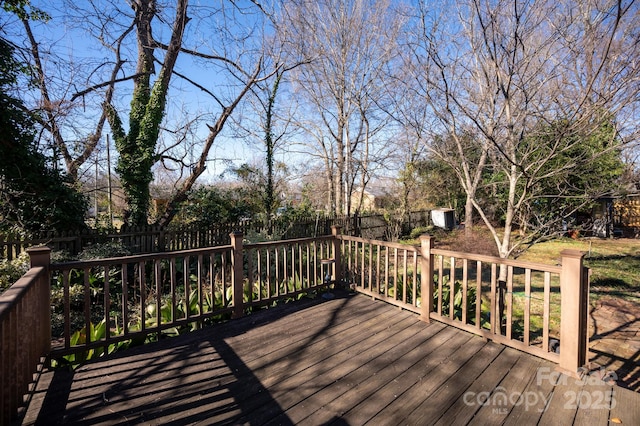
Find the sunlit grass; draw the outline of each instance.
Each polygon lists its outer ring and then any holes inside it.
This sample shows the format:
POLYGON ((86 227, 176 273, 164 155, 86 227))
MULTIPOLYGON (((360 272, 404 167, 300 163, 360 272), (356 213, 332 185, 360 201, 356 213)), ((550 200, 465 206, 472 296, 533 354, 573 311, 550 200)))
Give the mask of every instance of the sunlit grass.
MULTIPOLYGON (((551 265, 561 265, 562 253, 565 249, 579 250, 585 253, 584 262, 591 272, 590 283, 590 297, 592 305, 602 296, 620 297, 626 300, 640 302, 640 240, 632 239, 609 239, 587 238, 580 239, 562 238, 533 245, 518 257, 519 260, 551 265)), ((463 251, 462 248, 472 248, 474 252, 491 255, 489 248, 494 243, 486 230, 477 228, 472 242, 463 244, 465 234, 461 229, 450 233, 440 232, 436 237, 437 246, 463 251)), ((539 279, 533 278, 530 302, 530 328, 533 341, 542 330, 543 292, 539 279)), ((523 278, 516 275, 514 279, 513 310, 514 333, 521 332, 518 325, 524 322, 525 299, 523 291, 523 278)), ((557 277, 553 277, 551 285, 550 316, 550 331, 552 335, 559 331, 560 303, 559 283, 557 277)), ((488 316, 490 302, 487 297, 489 288, 483 283, 483 301, 482 308, 483 316, 488 316)))
POLYGON ((560 253, 565 249, 573 249, 585 252, 584 264, 591 269, 591 296, 593 300, 605 295, 621 297, 627 300, 640 301, 640 240, 630 239, 583 239, 575 240, 567 238, 536 244, 524 253, 519 259, 546 264, 559 264, 561 257, 560 253))

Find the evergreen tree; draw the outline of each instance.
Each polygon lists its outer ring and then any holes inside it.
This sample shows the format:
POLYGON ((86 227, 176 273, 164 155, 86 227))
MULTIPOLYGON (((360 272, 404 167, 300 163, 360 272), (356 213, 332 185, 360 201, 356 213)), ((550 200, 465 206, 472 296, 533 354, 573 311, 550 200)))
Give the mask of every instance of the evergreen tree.
POLYGON ((86 201, 80 193, 71 186, 71 181, 53 166, 39 150, 35 142, 34 120, 20 100, 9 93, 16 83, 23 67, 14 58, 13 47, 5 40, 0 37, 0 195, 0 229, 27 232, 46 230, 69 230, 84 227, 84 216, 86 209, 86 201))

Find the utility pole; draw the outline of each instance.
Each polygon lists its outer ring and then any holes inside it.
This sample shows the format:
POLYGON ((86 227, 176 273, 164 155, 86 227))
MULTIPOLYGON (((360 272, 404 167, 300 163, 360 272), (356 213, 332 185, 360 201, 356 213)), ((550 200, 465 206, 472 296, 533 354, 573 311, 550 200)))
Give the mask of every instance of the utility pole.
POLYGON ((94 221, 95 219, 94 225, 97 230, 98 226, 98 167, 99 159, 97 154, 96 152, 95 163, 95 168, 94 191, 94 221))
POLYGON ((112 199, 112 191, 111 170, 110 147, 110 141, 109 134, 106 135, 107 139, 106 147, 107 149, 107 166, 108 188, 108 207, 109 229, 113 228, 113 222, 112 199))

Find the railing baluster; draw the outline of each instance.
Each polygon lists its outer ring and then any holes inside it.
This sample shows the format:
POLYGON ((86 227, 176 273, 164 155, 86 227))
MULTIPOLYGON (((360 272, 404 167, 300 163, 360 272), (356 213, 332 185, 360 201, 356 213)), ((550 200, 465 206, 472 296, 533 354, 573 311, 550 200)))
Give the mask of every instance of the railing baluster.
POLYGON ((266 284, 268 291, 268 298, 272 298, 274 294, 272 290, 271 281, 271 249, 267 248, 266 251, 265 263, 266 277, 267 281, 266 284))
POLYGON ((418 307, 417 302, 417 293, 420 282, 418 282, 418 252, 414 250, 413 255, 413 259, 412 266, 413 270, 412 275, 412 284, 413 282, 412 291, 412 306, 418 307))
POLYGON ((110 341, 111 335, 111 328, 110 305, 110 294, 109 265, 104 265, 104 301, 104 309, 105 331, 105 339, 107 343, 110 341))
POLYGON ((494 262, 491 265, 491 298, 490 296, 491 303, 490 314, 491 334, 500 334, 500 324, 502 318, 498 317, 499 308, 499 302, 496 294, 497 286, 497 266, 494 262))
POLYGON ((550 325, 550 290, 551 274, 548 272, 544 272, 544 280, 543 315, 543 339, 542 348, 545 353, 549 351, 550 325))
POLYGON ((71 334, 70 327, 70 276, 71 270, 63 271, 63 289, 64 311, 64 333, 65 349, 70 348, 70 338, 71 334))
POLYGON ((262 249, 259 248, 255 250, 257 255, 257 273, 258 291, 258 295, 257 300, 260 301, 262 300, 262 295, 264 284, 262 263, 263 265, 262 258, 262 249))
POLYGON ((482 327, 481 321, 482 309, 482 262, 478 260, 476 263, 476 301, 475 299, 476 307, 475 322, 476 328, 481 329, 482 327))
POLYGON ((382 292, 383 293, 385 297, 389 297, 389 248, 388 246, 384 248, 384 288, 382 292))
POLYGON ((381 247, 379 243, 376 247, 376 271, 375 288, 375 292, 378 294, 382 293, 381 292, 380 286, 381 284, 380 270, 381 262, 381 247))
MULTIPOLYGON (((186 254, 183 258, 183 275, 184 297, 185 313, 185 317, 187 320, 191 318, 190 307, 191 292, 190 279, 190 256, 186 254)), ((224 292, 223 294, 223 304, 224 302, 224 292)))
POLYGON ((449 274, 449 285, 450 289, 449 296, 449 318, 452 319, 454 318, 455 308, 455 270, 456 258, 452 256, 450 257, 449 274))
POLYGON ((374 289, 374 280, 373 276, 374 254, 373 256, 374 245, 373 243, 369 243, 369 253, 368 266, 369 264, 368 271, 368 286, 369 288, 373 293, 374 289))
POLYGON ((444 256, 440 255, 438 258, 438 292, 437 311, 438 315, 442 315, 443 301, 443 285, 444 263, 444 256))
POLYGON ((393 285, 394 291, 393 298, 394 300, 398 300, 398 248, 394 246, 393 263, 393 285))
POLYGON ((124 335, 127 336, 129 335, 129 308, 128 285, 128 263, 122 263, 121 268, 122 292, 122 307, 123 329, 124 335))
POLYGON ((408 278, 408 265, 407 250, 403 250, 402 254, 403 260, 403 284, 402 299, 403 303, 407 303, 408 278))
MULTIPOLYGON (((221 255, 221 281, 220 285, 221 299, 221 306, 226 308, 227 304, 226 290, 227 284, 228 279, 229 281, 228 267, 229 263, 228 258, 231 254, 227 252, 223 252, 221 255)), ((215 298, 213 302, 215 304, 215 298)))
POLYGON ((313 252, 314 247, 313 242, 308 243, 305 248, 306 256, 305 265, 306 273, 305 288, 311 288, 314 286, 313 281, 315 275, 314 270, 313 263, 315 259, 313 252))
POLYGON ((177 309, 176 305, 177 301, 176 292, 176 283, 177 279, 176 275, 177 273, 176 266, 175 257, 171 257, 169 264, 169 272, 170 288, 171 310, 170 308, 171 313, 171 317, 175 322, 177 319, 177 309))
POLYGON ((508 340, 512 339, 512 333, 513 311, 513 278, 514 270, 513 266, 509 265, 507 271, 507 283, 506 306, 506 313, 507 317, 506 322, 506 336, 508 340))
MULTIPOLYGON (((202 318, 204 310, 204 278, 203 274, 204 270, 203 255, 199 254, 197 258, 197 276, 198 306, 199 308, 198 317, 202 318)), ((202 324, 202 319, 198 323, 198 328, 200 328, 202 324)))
POLYGON ((360 257, 360 261, 361 287, 364 291, 365 287, 366 289, 365 284, 366 271, 365 260, 365 243, 364 240, 361 244, 360 257))
POLYGON ((461 316, 461 320, 463 324, 467 324, 467 320, 468 290, 468 259, 462 259, 462 269, 463 267, 462 276, 462 303, 461 310, 462 308, 461 316))
POLYGON ((156 326, 159 333, 162 322, 162 293, 161 270, 160 259, 156 259, 153 261, 154 273, 153 280, 154 280, 156 295, 156 326))
POLYGON ((84 268, 83 271, 84 293, 84 314, 85 334, 86 342, 87 344, 91 343, 91 310, 91 291, 89 278, 90 276, 90 268, 84 268))
POLYGON ((531 269, 526 267, 525 272, 525 289, 524 312, 524 330, 523 343, 529 347, 530 341, 530 310, 531 306, 530 302, 531 292, 531 269))
POLYGON ((144 333, 146 329, 146 290, 145 263, 142 261, 138 263, 138 273, 139 281, 140 301, 139 312, 141 324, 141 329, 144 333))
MULTIPOLYGON (((303 273, 304 269, 304 265, 303 246, 302 244, 297 244, 298 250, 298 258, 299 280, 299 290, 302 290, 306 287, 304 286, 305 278, 303 273)), ((308 248, 308 243, 304 245, 308 248)), ((307 275, 308 277, 308 272, 307 275)))

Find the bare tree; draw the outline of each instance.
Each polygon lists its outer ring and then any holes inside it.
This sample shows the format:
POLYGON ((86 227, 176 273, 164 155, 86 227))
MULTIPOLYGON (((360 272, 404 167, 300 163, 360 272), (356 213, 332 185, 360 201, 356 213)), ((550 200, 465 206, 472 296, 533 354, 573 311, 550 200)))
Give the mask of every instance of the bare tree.
POLYGON ((350 195, 357 182, 364 186, 370 177, 370 168, 377 138, 386 118, 375 115, 383 101, 385 71, 396 55, 396 38, 402 23, 398 14, 394 14, 389 1, 348 0, 332 0, 314 1, 298 0, 286 4, 283 8, 283 19, 286 38, 290 43, 290 52, 309 58, 310 64, 296 70, 294 77, 297 92, 306 103, 305 120, 300 120, 300 124, 317 145, 312 149, 322 160, 325 166, 325 177, 330 191, 329 205, 337 213, 350 213, 350 195))
MULTIPOLYGON (((39 113, 35 115, 43 130, 40 135, 64 162, 67 172, 74 180, 78 179, 80 170, 93 153, 99 142, 107 119, 106 114, 100 105, 101 101, 112 102, 115 84, 134 77, 121 75, 124 63, 118 54, 124 39, 133 29, 132 24, 124 29, 121 34, 108 48, 116 53, 115 62, 84 63, 71 59, 54 48, 62 40, 42 37, 42 31, 37 34, 32 30, 34 24, 40 27, 60 24, 62 16, 56 15, 47 22, 33 22, 27 19, 20 20, 24 31, 20 34, 14 27, 13 42, 22 45, 23 61, 30 65, 37 83, 37 93, 32 93, 24 98, 32 97, 30 107, 39 113), (79 92, 75 89, 83 77, 98 72, 106 76, 106 80, 95 86, 79 92), (98 98, 91 95, 99 90, 98 98)), ((94 22, 103 32, 107 30, 108 16, 100 16, 101 21, 94 22)))
POLYGON ((48 31, 44 23, 34 30, 27 21, 23 23, 23 34, 16 33, 16 40, 22 37, 27 48, 23 51, 36 72, 39 84, 33 107, 41 110, 42 135, 59 154, 71 174, 77 177, 100 142, 107 120, 119 151, 118 170, 129 201, 130 223, 146 223, 149 204, 149 184, 153 178, 152 170, 159 166, 174 169, 181 176, 167 210, 157 221, 164 226, 171 221, 179 205, 198 178, 205 172, 214 142, 221 136, 230 117, 253 86, 273 73, 281 65, 272 63, 273 69, 265 67, 262 40, 265 31, 270 31, 265 7, 255 2, 245 3, 198 4, 187 7, 188 0, 161 1, 101 2, 90 0, 82 3, 68 2, 58 10, 51 4, 53 25, 68 28, 69 34, 48 31), (58 49, 79 53, 77 57, 62 54, 58 49), (81 39, 79 50, 67 47, 81 39))
MULTIPOLYGON (((539 194, 534 189, 552 179, 580 172, 587 161, 597 161, 598 156, 620 148, 617 139, 589 158, 581 156, 562 162, 556 160, 583 145, 585 137, 589 137, 603 127, 603 115, 612 114, 616 116, 637 106, 637 82, 635 77, 639 48, 631 36, 638 30, 638 8, 631 8, 632 2, 578 2, 569 0, 562 2, 535 1, 525 2, 471 0, 447 5, 447 12, 434 15, 426 2, 422 3, 416 42, 412 49, 417 76, 426 82, 422 94, 456 148, 453 157, 442 151, 443 158, 450 158, 470 201, 492 234, 501 257, 508 257, 523 241, 514 241, 512 237, 519 215, 539 194), (493 184, 504 188, 503 226, 498 227, 489 215, 477 192, 480 176, 488 163, 492 168, 493 184), (469 157, 464 137, 467 133, 474 135, 477 155, 469 157), (550 134, 547 130, 557 122, 565 123, 561 131, 550 134)), ((544 196, 561 198, 570 194, 561 191, 568 185, 566 179, 558 187, 560 191, 544 196)), ((599 189, 595 185, 582 196, 586 202, 599 189)), ((632 139, 635 134, 635 129, 625 131, 632 139)))

